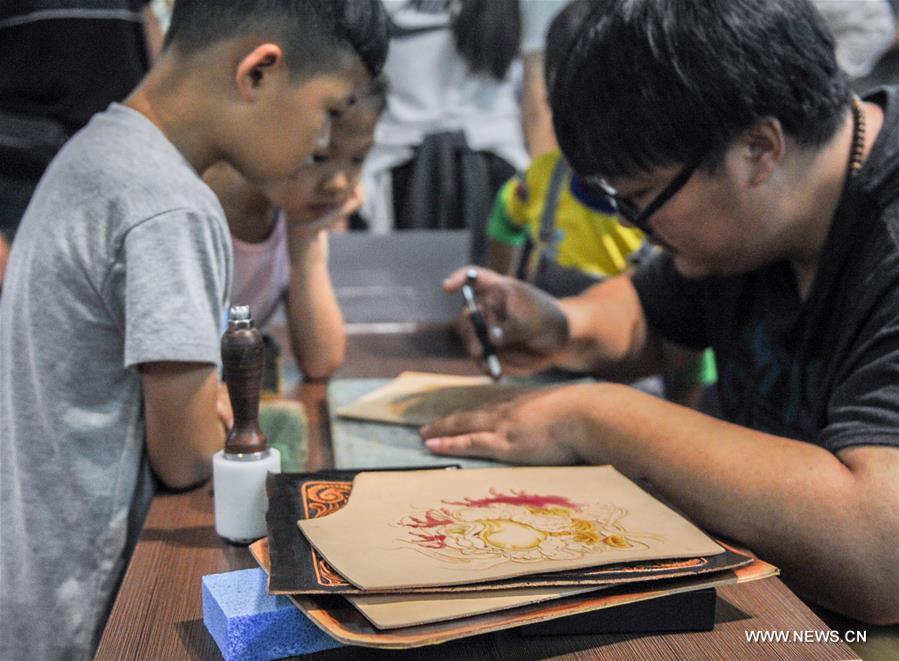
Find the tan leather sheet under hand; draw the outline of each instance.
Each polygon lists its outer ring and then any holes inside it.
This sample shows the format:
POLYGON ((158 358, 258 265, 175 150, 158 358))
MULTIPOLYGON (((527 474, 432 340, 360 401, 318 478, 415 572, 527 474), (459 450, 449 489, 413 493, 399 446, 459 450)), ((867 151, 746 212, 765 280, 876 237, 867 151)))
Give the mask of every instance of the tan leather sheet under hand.
POLYGON ((495 384, 485 377, 473 377, 417 372, 404 372, 391 382, 351 403, 336 409, 339 416, 356 419, 413 426, 423 426, 451 413, 509 400, 523 393, 534 389, 535 385, 517 384, 495 384))

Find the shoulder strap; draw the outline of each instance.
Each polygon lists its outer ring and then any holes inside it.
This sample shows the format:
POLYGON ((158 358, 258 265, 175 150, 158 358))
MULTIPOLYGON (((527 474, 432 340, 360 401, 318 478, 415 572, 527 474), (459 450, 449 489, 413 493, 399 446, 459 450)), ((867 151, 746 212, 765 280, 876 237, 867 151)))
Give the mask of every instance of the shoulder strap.
POLYGON ((539 237, 544 250, 551 248, 556 240, 555 229, 555 218, 563 182, 569 172, 569 168, 564 158, 560 156, 553 169, 541 216, 539 237))

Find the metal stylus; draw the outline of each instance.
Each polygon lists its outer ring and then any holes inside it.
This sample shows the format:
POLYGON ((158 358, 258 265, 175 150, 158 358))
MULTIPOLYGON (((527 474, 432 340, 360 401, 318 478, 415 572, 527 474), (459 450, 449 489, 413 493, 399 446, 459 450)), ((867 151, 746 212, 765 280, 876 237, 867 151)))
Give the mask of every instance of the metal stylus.
POLYGON ((474 286, 478 275, 476 270, 472 269, 466 273, 466 281, 462 286, 461 290, 466 303, 470 318, 483 351, 484 358, 490 375, 493 380, 497 381, 502 377, 503 371, 495 348, 490 340, 486 322, 483 315, 479 309, 475 297, 474 286))

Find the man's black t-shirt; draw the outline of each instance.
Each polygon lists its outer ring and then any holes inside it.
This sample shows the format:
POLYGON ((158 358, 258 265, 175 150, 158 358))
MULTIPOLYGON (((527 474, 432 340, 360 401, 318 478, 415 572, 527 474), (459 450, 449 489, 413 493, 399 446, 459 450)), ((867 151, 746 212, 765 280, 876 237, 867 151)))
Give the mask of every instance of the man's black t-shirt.
POLYGON ((713 347, 718 365, 718 391, 724 419, 762 431, 815 443, 833 451, 862 444, 899 445, 899 87, 881 89, 867 98, 884 108, 884 124, 862 170, 848 180, 829 232, 809 295, 801 301, 790 264, 782 261, 741 276, 687 280, 676 271, 671 257, 662 253, 639 270, 633 279, 649 324, 661 336, 691 348, 713 347))

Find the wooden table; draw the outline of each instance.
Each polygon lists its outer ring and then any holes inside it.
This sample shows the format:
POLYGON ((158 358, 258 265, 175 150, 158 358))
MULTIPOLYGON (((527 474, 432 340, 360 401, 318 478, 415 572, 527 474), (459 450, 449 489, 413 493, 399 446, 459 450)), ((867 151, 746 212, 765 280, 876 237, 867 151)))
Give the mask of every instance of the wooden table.
MULTIPOLYGON (((187 492, 161 494, 154 500, 105 629, 96 658, 101 660, 146 659, 222 659, 217 647, 202 623, 201 576, 256 566, 245 547, 226 545, 214 532, 211 484, 187 492)), ((715 631, 661 635, 526 637, 511 631, 476 637, 437 646, 393 653, 362 648, 344 648, 305 657, 311 659, 360 659, 381 658, 424 659, 525 659, 548 658, 585 659, 844 659, 857 657, 845 643, 747 642, 746 631, 756 631, 824 632, 830 629, 778 579, 767 579, 759 582, 719 589, 715 631)), ((338 377, 391 377, 408 368, 471 375, 475 371, 445 329, 431 329, 408 335, 351 335, 345 367, 338 377)), ((308 465, 309 470, 332 466, 325 384, 301 384, 294 395, 305 407, 310 421, 310 449, 308 465)))

